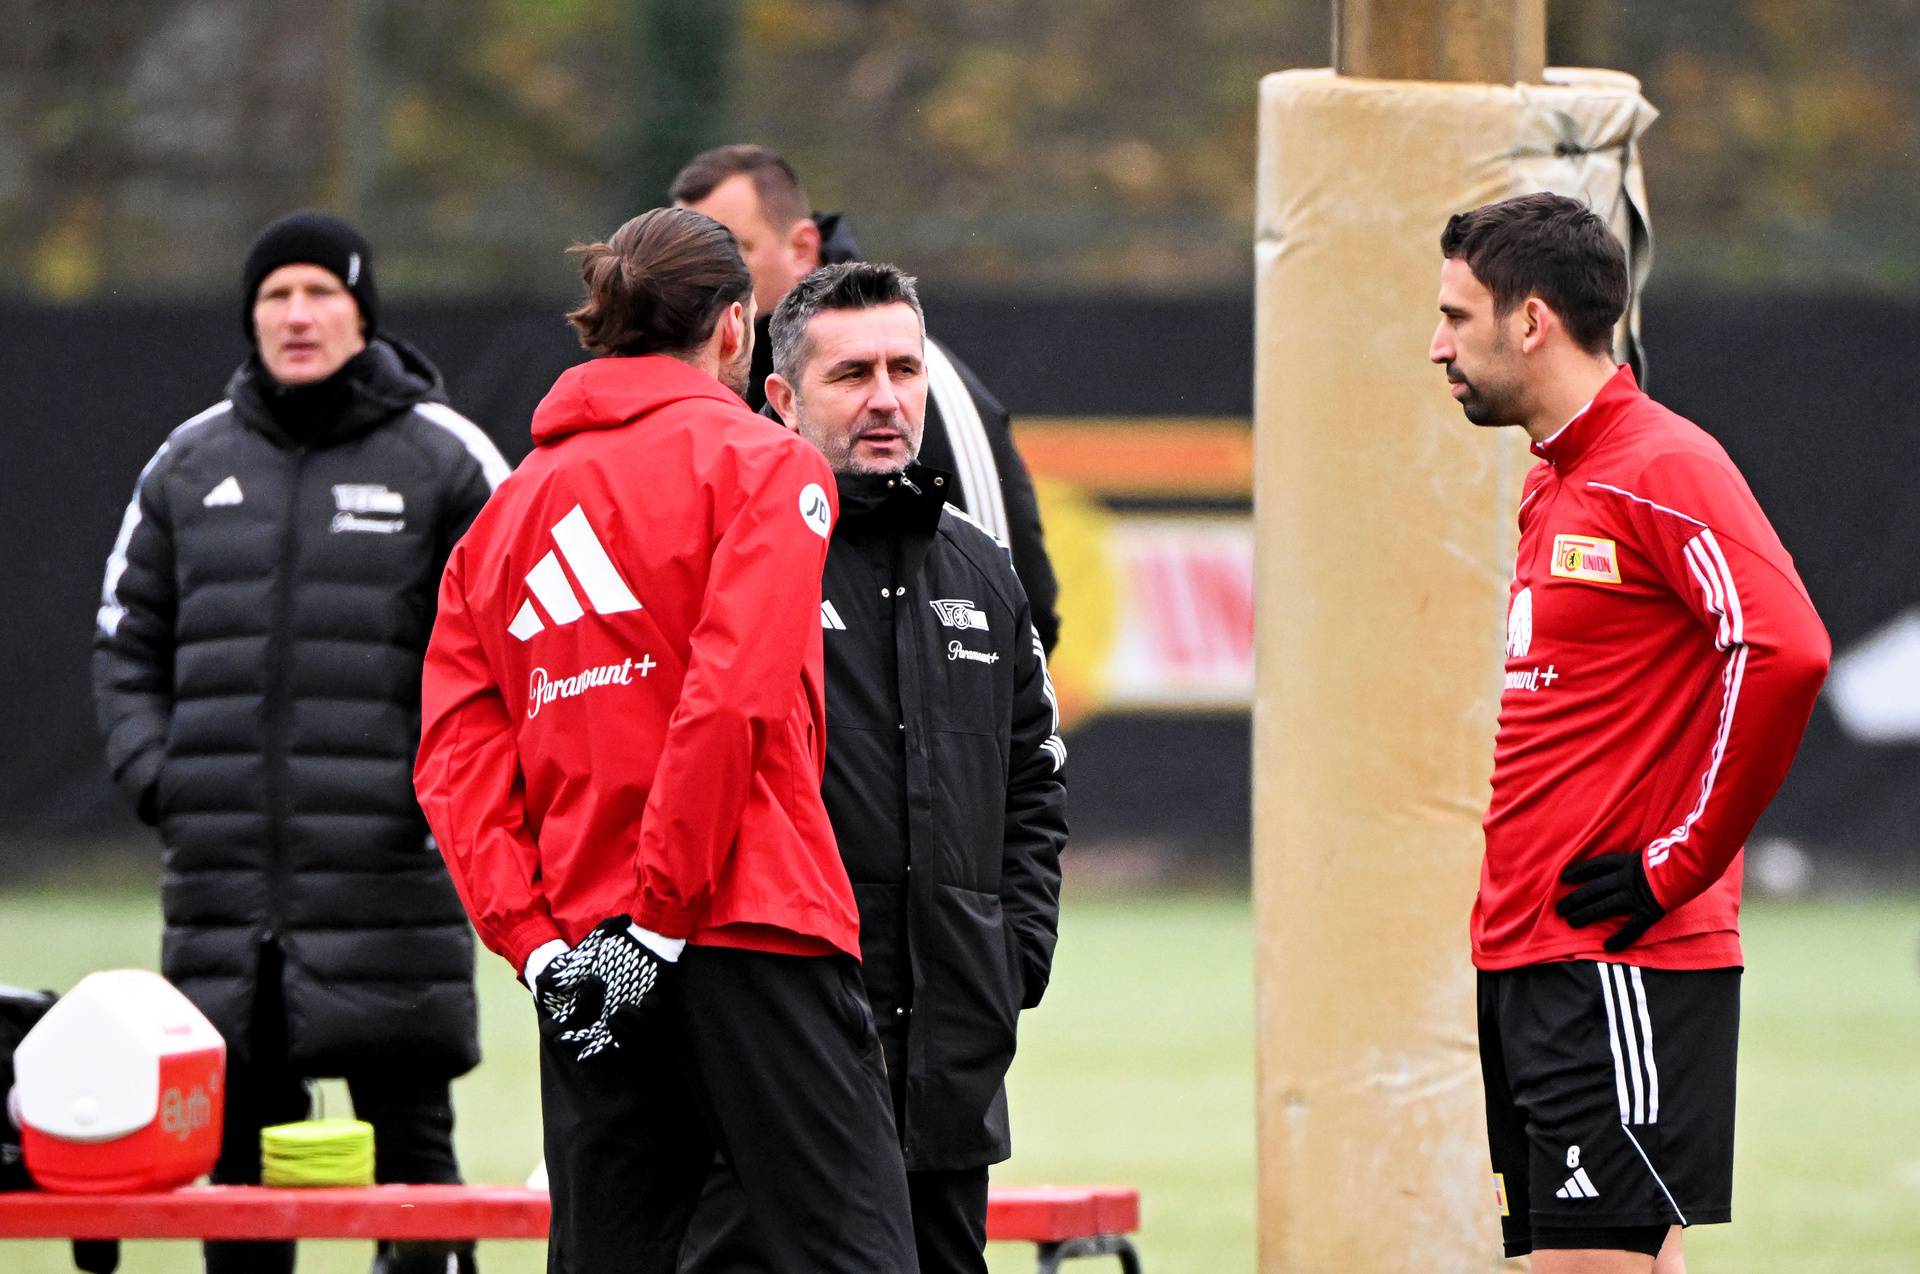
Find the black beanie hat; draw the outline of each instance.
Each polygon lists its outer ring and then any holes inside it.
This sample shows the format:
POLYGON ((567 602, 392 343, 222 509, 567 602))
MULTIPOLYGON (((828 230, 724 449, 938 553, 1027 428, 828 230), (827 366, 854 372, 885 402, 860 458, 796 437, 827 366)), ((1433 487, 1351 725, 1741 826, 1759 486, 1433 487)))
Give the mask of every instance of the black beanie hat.
POLYGON ((252 313, 260 285, 267 276, 282 266, 299 263, 317 265, 337 275, 357 303, 368 336, 377 329, 377 293, 372 272, 370 244, 350 225, 337 217, 314 211, 299 211, 279 219, 262 231, 249 249, 243 267, 242 328, 250 344, 257 342, 252 313))

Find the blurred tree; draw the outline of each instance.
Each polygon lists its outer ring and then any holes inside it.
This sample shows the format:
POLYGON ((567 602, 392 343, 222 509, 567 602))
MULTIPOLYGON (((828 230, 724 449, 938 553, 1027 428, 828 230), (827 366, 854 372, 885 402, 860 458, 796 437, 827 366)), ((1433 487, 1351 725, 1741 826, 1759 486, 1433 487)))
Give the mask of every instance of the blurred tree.
POLYGON ((1615 66, 1641 76, 1663 117, 1648 134, 1645 153, 1655 230, 1655 287, 1710 281, 1750 288, 1770 285, 1819 290, 1911 292, 1920 287, 1920 242, 1907 231, 1908 210, 1920 203, 1920 157, 1915 146, 1920 117, 1920 5, 1906 0, 1704 0, 1682 5, 1595 0, 1552 0, 1554 55, 1564 62, 1615 66))
MULTIPOLYGON (((697 149, 726 140, 761 140, 791 156, 821 207, 846 209, 869 251, 903 260, 940 289, 1240 290, 1249 278, 1257 78, 1266 71, 1327 61, 1330 17, 1324 0, 1084 0, 1065 6, 1005 0, 330 0, 318 6, 283 0, 9 0, 6 41, 0 51, 0 286, 53 298, 224 286, 254 229, 289 206, 319 202, 356 215, 381 247, 383 283, 393 292, 569 292, 576 280, 561 250, 660 200, 670 174, 697 149)), ((1645 141, 1657 239, 1656 287, 1721 283, 1910 291, 1920 288, 1920 243, 1905 228, 1919 195, 1920 3, 1900 0, 1549 0, 1551 60, 1638 73, 1664 116, 1645 141)))
POLYGON ((0 257, 7 279, 62 300, 120 284, 144 290, 205 286, 238 270, 231 243, 311 192, 311 173, 327 163, 336 98, 326 88, 341 64, 340 40, 309 35, 311 17, 297 17, 290 6, 259 6, 187 0, 127 6, 54 0, 13 0, 0 55, 0 257))
POLYGON ((625 143, 630 162, 621 171, 618 183, 625 208, 635 213, 657 205, 686 158, 731 139, 734 124, 730 107, 737 81, 736 59, 739 18, 737 0, 628 0, 628 24, 634 45, 634 98, 630 115, 632 130, 625 143))

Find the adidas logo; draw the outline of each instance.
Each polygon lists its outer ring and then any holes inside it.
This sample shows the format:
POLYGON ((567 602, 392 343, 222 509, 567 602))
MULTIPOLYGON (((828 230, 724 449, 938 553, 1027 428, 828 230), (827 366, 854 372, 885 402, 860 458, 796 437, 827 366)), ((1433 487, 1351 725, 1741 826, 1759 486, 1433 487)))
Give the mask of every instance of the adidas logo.
POLYGON ((208 507, 236 506, 243 503, 244 497, 236 476, 230 475, 214 487, 203 499, 203 506, 208 507))
POLYGON ((1579 1168, 1568 1178, 1563 1186, 1555 1192, 1555 1197, 1563 1199, 1598 1198, 1598 1191, 1594 1186, 1584 1168, 1579 1168))
POLYGON ((823 600, 821 604, 821 620, 823 629, 837 631, 847 631, 847 627, 830 601, 823 600))
POLYGON ((507 629, 512 636, 523 642, 546 629, 534 600, 556 626, 570 624, 586 613, 568 577, 569 569, 596 614, 610 615, 642 608, 590 526, 582 508, 577 505, 551 529, 558 552, 548 551, 524 577, 534 597, 523 604, 507 629))

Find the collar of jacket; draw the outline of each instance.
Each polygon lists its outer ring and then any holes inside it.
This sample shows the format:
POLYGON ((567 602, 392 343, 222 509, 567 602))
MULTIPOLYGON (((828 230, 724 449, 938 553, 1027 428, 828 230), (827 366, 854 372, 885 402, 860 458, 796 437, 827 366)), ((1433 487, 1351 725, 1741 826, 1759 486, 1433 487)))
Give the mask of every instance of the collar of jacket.
POLYGON ((666 407, 690 400, 706 400, 713 408, 747 411, 741 397, 706 373, 677 358, 657 355, 599 357, 564 371, 534 411, 531 435, 536 446, 548 445, 582 431, 619 428, 666 407))
POLYGON ((852 531, 930 532, 937 524, 953 479, 948 474, 916 463, 898 474, 864 474, 844 472, 836 475, 840 514, 839 527, 852 531))
POLYGON ((854 237, 844 212, 814 214, 812 218, 821 235, 821 265, 836 264, 863 259, 860 247, 854 237))
POLYGON ((1622 364, 1586 408, 1550 437, 1530 445, 1533 453, 1563 471, 1569 469, 1606 437, 1632 406, 1644 398, 1630 366, 1622 364))
POLYGON ((766 400, 765 382, 772 369, 772 344, 770 328, 771 313, 761 313, 755 319, 755 341, 751 357, 748 389, 744 399, 752 410, 777 421, 781 419, 766 400))
POLYGON ((312 385, 283 386, 272 378, 254 354, 231 377, 226 390, 238 419, 283 448, 332 445, 365 434, 423 402, 446 402, 442 376, 425 355, 397 337, 375 336, 364 349, 346 362, 332 377, 312 385))

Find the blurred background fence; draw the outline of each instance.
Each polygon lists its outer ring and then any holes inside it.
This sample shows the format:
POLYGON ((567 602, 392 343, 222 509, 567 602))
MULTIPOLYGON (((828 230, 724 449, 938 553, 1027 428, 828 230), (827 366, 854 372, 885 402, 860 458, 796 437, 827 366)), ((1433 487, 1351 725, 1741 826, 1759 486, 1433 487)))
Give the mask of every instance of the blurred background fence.
MULTIPOLYGON (((88 646, 102 567, 135 475, 171 426, 212 401, 242 354, 237 263, 258 227, 292 206, 325 205, 359 221, 375 243, 388 327, 422 346, 447 374, 453 401, 518 459, 533 403, 578 352, 559 316, 576 281, 561 250, 655 203, 683 159, 715 142, 760 139, 792 157, 821 209, 846 209, 868 253, 922 275, 934 328, 1008 405, 1041 488, 1066 622, 1056 668, 1072 724, 1075 829, 1080 846, 1155 873, 1242 876, 1246 866, 1251 668, 1251 264, 1255 84, 1261 72, 1327 60, 1325 0, 1098 0, 1054 6, 978 0, 168 0, 129 4, 0 0, 0 378, 6 413, 0 436, 0 691, 10 711, 0 742, 0 881, 70 864, 87 846, 146 845, 106 784, 87 691, 88 646)), ((1666 114, 1645 142, 1657 251, 1644 322, 1654 391, 1723 439, 1776 522, 1832 631, 1839 662, 1794 774, 1755 841, 1761 886, 1920 884, 1920 487, 1911 480, 1920 344, 1920 7, 1907 0, 1553 0, 1551 60, 1632 71, 1666 114)))
MULTIPOLYGON (((1040 483, 1052 551, 1062 578, 1063 637, 1056 670, 1072 731, 1075 837, 1084 847, 1159 874, 1239 877, 1247 857, 1252 636, 1250 486, 1251 300, 1239 292, 1199 298, 942 296, 932 306, 929 325, 968 359, 1016 413, 1017 434, 1040 483)), ((1700 293, 1651 297, 1646 316, 1653 386, 1666 402, 1708 424, 1733 453, 1788 544, 1836 641, 1837 668, 1796 768, 1755 842, 1761 886, 1913 884, 1920 801, 1920 492, 1907 461, 1920 379, 1920 304, 1886 299, 1700 293)), ((136 474, 172 425, 210 403, 241 353, 236 299, 0 305, 10 418, 0 440, 5 554, 0 556, 8 761, 0 773, 0 880, 71 861, 76 846, 139 836, 105 777, 88 694, 88 652, 102 568, 136 474)), ((445 371, 454 401, 518 460, 532 409, 558 371, 581 356, 554 302, 482 300, 393 305, 387 326, 423 346, 445 371)))

